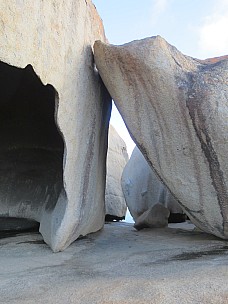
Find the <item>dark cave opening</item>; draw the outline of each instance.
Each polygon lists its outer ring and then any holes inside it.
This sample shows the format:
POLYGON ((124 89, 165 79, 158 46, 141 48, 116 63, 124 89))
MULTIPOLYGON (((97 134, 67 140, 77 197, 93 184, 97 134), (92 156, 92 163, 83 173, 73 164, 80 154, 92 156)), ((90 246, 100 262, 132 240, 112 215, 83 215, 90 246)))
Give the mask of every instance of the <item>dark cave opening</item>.
POLYGON ((23 69, 0 62, 0 169, 0 218, 5 218, 3 227, 6 227, 6 218, 23 218, 33 220, 39 222, 42 210, 54 208, 63 187, 63 163, 64 143, 55 121, 55 116, 57 104, 57 93, 51 85, 43 85, 30 64, 23 69))

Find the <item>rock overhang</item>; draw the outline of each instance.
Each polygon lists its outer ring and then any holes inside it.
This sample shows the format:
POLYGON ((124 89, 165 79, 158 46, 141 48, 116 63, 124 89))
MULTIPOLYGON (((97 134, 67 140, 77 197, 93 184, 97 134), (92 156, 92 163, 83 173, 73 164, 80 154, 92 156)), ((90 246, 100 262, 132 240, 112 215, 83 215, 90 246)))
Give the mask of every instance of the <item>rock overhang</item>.
POLYGON ((226 95, 227 89, 227 61, 225 56, 220 59, 205 61, 201 61, 182 54, 174 47, 170 45, 161 37, 157 36, 138 41, 134 41, 121 46, 108 45, 99 41, 95 42, 95 62, 101 76, 124 120, 128 129, 144 156, 163 182, 178 200, 192 221, 203 230, 227 239, 227 220, 228 210, 227 183, 228 179, 226 161, 227 142, 226 121, 228 112, 226 95), (198 96, 197 101, 194 96, 198 96))
POLYGON ((46 243, 50 245, 53 251, 59 251, 64 249, 79 236, 102 229, 104 220, 105 167, 107 144, 107 135, 111 104, 110 97, 98 75, 94 72, 93 63, 92 45, 96 39, 106 40, 102 23, 91 1, 73 1, 69 0, 58 2, 51 2, 35 1, 32 6, 26 1, 17 2, 13 0, 0 3, 0 9, 5 13, 1 16, 0 57, 1 61, 17 68, 24 68, 30 64, 33 68, 35 73, 43 85, 54 88, 58 97, 58 106, 53 116, 64 147, 61 163, 62 173, 62 189, 59 194, 57 202, 53 208, 44 208, 40 222, 40 230, 46 243))

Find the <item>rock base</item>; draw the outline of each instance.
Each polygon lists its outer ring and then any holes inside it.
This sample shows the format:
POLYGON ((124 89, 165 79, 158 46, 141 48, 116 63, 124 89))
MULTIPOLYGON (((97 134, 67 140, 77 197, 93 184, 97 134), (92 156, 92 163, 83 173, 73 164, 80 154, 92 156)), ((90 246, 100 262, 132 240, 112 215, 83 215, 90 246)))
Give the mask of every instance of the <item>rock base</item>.
POLYGON ((43 241, 41 235, 37 233, 28 233, 13 235, 9 238, 0 239, 0 303, 22 304, 44 303, 48 304, 73 303, 85 304, 90 303, 96 304, 117 303, 146 304, 150 303, 157 304, 180 304, 196 303, 209 304, 228 303, 228 245, 225 241, 208 234, 194 230, 194 226, 188 223, 171 225, 179 228, 145 229, 139 232, 134 229, 132 224, 120 223, 106 224, 102 231, 83 238, 75 242, 66 251, 54 254, 43 241))

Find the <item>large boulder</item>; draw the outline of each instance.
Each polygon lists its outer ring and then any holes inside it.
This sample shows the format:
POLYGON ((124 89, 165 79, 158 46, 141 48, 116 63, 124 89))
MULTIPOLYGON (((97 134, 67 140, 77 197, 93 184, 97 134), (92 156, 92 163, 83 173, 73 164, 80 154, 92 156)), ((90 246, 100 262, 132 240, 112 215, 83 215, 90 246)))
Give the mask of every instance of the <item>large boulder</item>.
POLYGON ((90 0, 81 0, 43 1, 9 0, 0 2, 0 11, 3 12, 0 17, 0 73, 1 77, 0 122, 1 145, 0 152, 0 217, 25 218, 39 222, 41 234, 54 251, 61 251, 81 235, 96 231, 103 227, 105 215, 104 201, 107 141, 107 134, 111 105, 111 100, 94 66, 92 46, 96 38, 105 41, 103 26, 95 8, 90 0))
POLYGON ((101 76, 124 120, 134 140, 147 160, 173 195, 178 200, 193 223, 203 230, 225 239, 228 239, 228 164, 227 160, 228 146, 228 105, 227 101, 228 91, 228 59, 204 62, 184 55, 159 36, 157 36, 119 46, 108 45, 98 41, 95 45, 95 62, 101 76))
POLYGON ((179 220, 180 221, 184 221, 184 213, 176 200, 165 186, 160 181, 151 167, 150 167, 139 149, 135 147, 130 158, 123 171, 122 178, 122 187, 128 208, 135 222, 135 227, 138 229, 145 227, 160 227, 167 226, 170 213, 172 216, 170 218, 170 222, 179 220))
POLYGON ((121 220, 125 218, 127 208, 124 196, 121 185, 121 177, 125 166, 128 160, 127 148, 125 143, 123 139, 119 135, 115 129, 111 124, 109 130, 108 148, 107 159, 107 165, 106 188, 105 196, 106 216, 107 221, 117 220, 121 220))

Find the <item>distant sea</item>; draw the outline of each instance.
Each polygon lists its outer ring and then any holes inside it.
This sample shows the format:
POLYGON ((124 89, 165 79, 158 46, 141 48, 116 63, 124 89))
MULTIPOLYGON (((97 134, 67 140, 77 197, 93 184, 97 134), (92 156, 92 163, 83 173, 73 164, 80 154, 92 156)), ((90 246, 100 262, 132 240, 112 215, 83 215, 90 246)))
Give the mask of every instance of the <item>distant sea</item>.
POLYGON ((134 223, 134 221, 128 209, 127 210, 127 211, 124 222, 130 223, 134 223))

